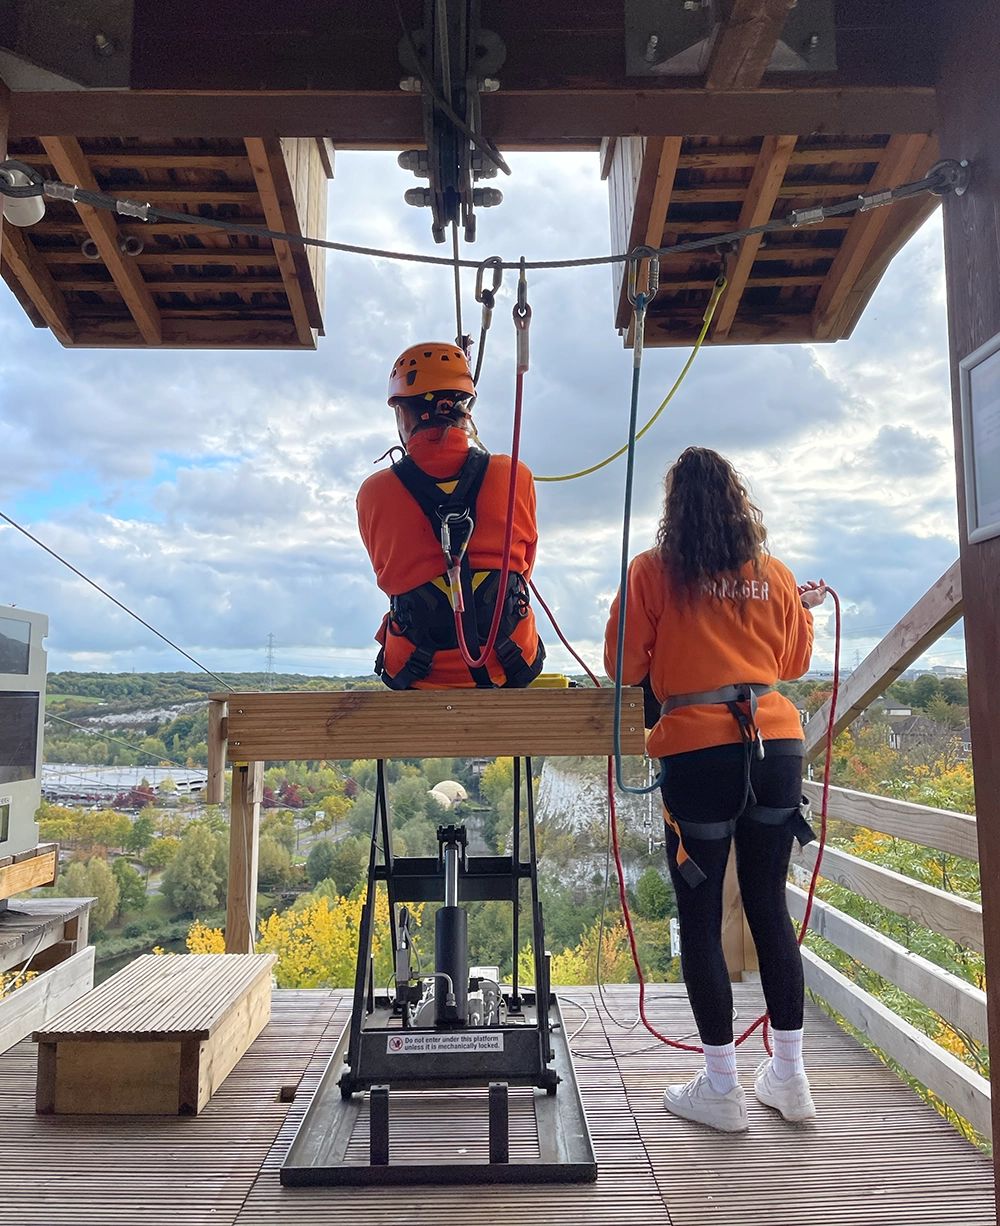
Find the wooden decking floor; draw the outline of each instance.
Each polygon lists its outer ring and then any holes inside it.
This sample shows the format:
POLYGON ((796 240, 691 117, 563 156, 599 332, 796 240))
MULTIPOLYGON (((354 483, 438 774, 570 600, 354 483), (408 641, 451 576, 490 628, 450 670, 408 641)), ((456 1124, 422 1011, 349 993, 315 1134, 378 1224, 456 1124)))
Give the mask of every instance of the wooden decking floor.
MULTIPOLYGON (((597 1017, 591 988, 574 988, 563 994, 588 1006, 591 1017, 574 1043, 578 1075, 601 1169, 595 1185, 445 1188, 283 1189, 277 1176, 281 1162, 350 1008, 343 992, 275 992, 272 1021, 201 1115, 195 1118, 40 1117, 34 1114, 35 1048, 26 1041, 0 1059, 0 1222, 5 1226, 272 1226, 394 1225, 418 1213, 428 1226, 469 1219, 493 1226, 888 1226, 995 1226, 992 1164, 879 1062, 812 1005, 807 1007, 807 1062, 820 1117, 813 1125, 790 1125, 750 1097, 751 1131, 733 1137, 668 1116, 661 1103, 663 1084, 687 1078, 698 1057, 650 1045, 644 1031, 628 1033, 597 1017), (302 1078, 292 1106, 277 1102, 280 1087, 302 1078)), ((652 988, 650 1020, 676 1036, 691 1032, 691 1017, 682 989, 668 984, 652 988)), ((736 985, 740 1019, 755 1016, 761 1001, 755 985, 736 985)), ((753 1039, 739 1052, 742 1081, 747 1087, 762 1049, 753 1039)), ((635 989, 614 988, 608 999, 623 1017, 634 1009, 635 989)), ((583 1014, 566 1005, 566 1023, 574 1029, 583 1014)))

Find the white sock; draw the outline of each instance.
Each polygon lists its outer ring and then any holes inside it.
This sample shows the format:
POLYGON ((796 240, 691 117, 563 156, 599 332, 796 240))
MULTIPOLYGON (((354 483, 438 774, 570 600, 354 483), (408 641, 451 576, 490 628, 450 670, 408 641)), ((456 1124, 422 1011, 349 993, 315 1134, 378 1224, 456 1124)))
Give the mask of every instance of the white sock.
POLYGON ((707 1077, 714 1090, 722 1094, 726 1094, 738 1086, 737 1068, 734 1042, 719 1046, 703 1044, 707 1077))
POLYGON ((805 1073, 802 1055, 803 1029, 793 1030, 770 1030, 773 1048, 772 1069, 777 1079, 784 1081, 796 1075, 805 1073))

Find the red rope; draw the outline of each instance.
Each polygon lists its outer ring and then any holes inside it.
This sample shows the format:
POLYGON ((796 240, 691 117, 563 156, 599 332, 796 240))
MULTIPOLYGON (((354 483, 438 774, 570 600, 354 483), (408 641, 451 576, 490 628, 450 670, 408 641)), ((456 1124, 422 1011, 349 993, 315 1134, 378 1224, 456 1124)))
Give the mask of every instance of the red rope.
POLYGON ((531 590, 539 604, 546 614, 560 640, 597 688, 603 688, 599 679, 573 647, 562 632, 551 610, 539 593, 532 579, 529 583, 531 590))
POLYGON ((461 613, 456 609, 454 615, 458 645, 464 662, 471 670, 484 667, 493 650, 497 638, 505 604, 511 557, 518 472, 518 463, 521 429, 524 370, 519 368, 516 377, 513 435, 511 449, 511 466, 507 505, 506 524, 500 578, 490 630, 484 649, 478 659, 473 658, 467 645, 461 613))

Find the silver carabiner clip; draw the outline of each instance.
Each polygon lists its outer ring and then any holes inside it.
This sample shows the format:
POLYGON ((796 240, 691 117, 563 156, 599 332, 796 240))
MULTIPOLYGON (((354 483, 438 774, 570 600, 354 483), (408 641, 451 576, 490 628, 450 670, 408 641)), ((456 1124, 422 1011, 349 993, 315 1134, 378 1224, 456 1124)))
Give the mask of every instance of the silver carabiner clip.
POLYGON ((503 262, 501 256, 492 256, 485 259, 478 267, 477 272, 475 292, 475 300, 492 310, 495 305, 495 298, 501 287, 503 278, 503 262), (487 268, 492 268, 492 286, 488 289, 484 288, 484 275, 487 268))
POLYGON ((639 247, 630 253, 629 260, 627 291, 628 300, 633 307, 638 306, 638 272, 640 264, 643 260, 648 260, 648 267, 644 297, 644 306, 648 307, 656 296, 659 288, 659 258, 653 247, 639 247))

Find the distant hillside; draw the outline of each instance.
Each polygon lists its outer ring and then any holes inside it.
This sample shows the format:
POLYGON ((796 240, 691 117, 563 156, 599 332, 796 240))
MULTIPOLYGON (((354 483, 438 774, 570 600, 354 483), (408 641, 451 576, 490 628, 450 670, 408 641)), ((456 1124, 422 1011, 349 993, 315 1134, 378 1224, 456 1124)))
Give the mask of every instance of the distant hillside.
MULTIPOLYGON (((215 678, 194 672, 138 673, 57 672, 49 674, 44 754, 46 762, 98 765, 153 765, 174 762, 185 766, 207 764, 207 696, 221 688, 215 678)), ((261 690, 269 687, 275 691, 382 689, 376 677, 329 677, 300 674, 230 673, 220 671, 219 678, 234 690, 261 690)))

